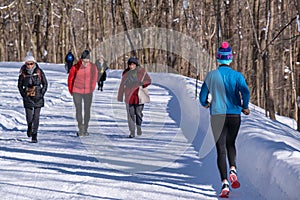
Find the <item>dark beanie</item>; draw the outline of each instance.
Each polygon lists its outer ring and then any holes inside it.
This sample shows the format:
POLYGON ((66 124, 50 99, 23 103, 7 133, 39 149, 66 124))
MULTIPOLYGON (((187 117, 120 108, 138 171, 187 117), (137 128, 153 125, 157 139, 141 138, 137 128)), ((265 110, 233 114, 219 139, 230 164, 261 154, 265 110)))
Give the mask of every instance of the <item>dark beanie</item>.
POLYGON ((135 58, 134 57, 130 57, 127 63, 129 65, 132 63, 136 64, 138 67, 138 60, 135 58))
POLYGON ((221 64, 230 64, 232 61, 233 56, 232 53, 232 49, 229 45, 228 42, 223 42, 221 46, 221 47, 218 48, 217 57, 217 61, 221 64))
POLYGON ((86 50, 82 53, 81 58, 82 59, 90 59, 90 52, 87 50, 86 50))

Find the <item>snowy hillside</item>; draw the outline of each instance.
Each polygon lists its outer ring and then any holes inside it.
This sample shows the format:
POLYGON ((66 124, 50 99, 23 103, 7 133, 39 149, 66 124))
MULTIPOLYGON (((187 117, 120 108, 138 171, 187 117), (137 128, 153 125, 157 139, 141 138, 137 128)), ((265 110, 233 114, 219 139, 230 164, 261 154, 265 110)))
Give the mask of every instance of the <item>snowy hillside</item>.
MULTIPOLYGON (((169 199, 167 200, 217 199, 221 186, 216 164, 216 155, 209 126, 209 111, 201 107, 195 98, 195 80, 174 74, 150 73, 153 83, 149 88, 152 103, 145 105, 144 116, 143 135, 132 139, 128 138, 128 132, 125 108, 124 104, 116 101, 116 93, 120 82, 121 70, 109 70, 103 93, 95 90, 92 111, 90 136, 80 138, 75 136, 76 128, 75 111, 72 99, 67 89, 67 76, 62 65, 40 64, 48 79, 49 87, 45 97, 47 105, 41 110, 40 127, 37 144, 30 143, 30 139, 26 135, 26 123, 22 101, 17 89, 18 70, 22 63, 0 63, 0 197, 6 200, 23 199, 81 199, 130 200, 144 199, 148 200, 169 199)), ((238 153, 237 157, 239 178, 241 183, 241 188, 231 191, 230 199, 252 200, 257 199, 298 199, 300 195, 300 133, 291 128, 293 121, 280 117, 281 122, 265 118, 262 110, 252 107, 250 116, 242 116, 242 124, 237 143, 238 153)))

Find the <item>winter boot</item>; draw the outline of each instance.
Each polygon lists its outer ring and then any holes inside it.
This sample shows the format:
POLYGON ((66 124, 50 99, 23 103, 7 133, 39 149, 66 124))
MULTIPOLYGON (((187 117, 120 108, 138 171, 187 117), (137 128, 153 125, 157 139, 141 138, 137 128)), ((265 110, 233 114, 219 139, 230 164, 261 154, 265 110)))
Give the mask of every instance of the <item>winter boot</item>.
POLYGON ((88 136, 89 135, 88 130, 88 125, 84 125, 83 131, 83 135, 86 136, 88 136))
POLYGON ((32 123, 28 123, 27 134, 28 137, 31 137, 32 135, 32 123))
POLYGON ((240 184, 238 180, 236 170, 230 170, 230 174, 229 179, 230 177, 231 187, 234 188, 239 188, 240 186, 240 184))
POLYGON ((229 196, 229 191, 230 193, 229 189, 229 185, 228 182, 223 182, 222 185, 222 189, 220 194, 218 195, 222 198, 228 198, 229 196))
POLYGON ((130 132, 129 138, 134 138, 135 136, 135 132, 130 132))
POLYGON ((84 125, 78 125, 79 132, 78 130, 77 135, 78 136, 84 136, 84 125))
POLYGON ((137 126, 137 135, 142 135, 142 131, 141 126, 137 126))
POLYGON ((33 130, 32 135, 32 141, 30 142, 34 143, 37 143, 38 142, 37 139, 37 131, 33 130))

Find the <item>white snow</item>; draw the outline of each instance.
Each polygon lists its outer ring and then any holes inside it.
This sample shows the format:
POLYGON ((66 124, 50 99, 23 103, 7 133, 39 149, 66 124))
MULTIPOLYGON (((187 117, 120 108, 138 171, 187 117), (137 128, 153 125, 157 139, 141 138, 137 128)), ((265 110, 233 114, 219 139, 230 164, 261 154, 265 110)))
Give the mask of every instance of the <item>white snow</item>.
MULTIPOLYGON (((128 130, 124 103, 116 102, 116 96, 121 74, 121 70, 109 70, 103 93, 95 90, 89 132, 89 136, 80 138, 75 136, 76 128, 75 112, 72 99, 67 89, 67 76, 63 65, 40 63, 48 79, 49 87, 45 97, 46 105, 42 110, 37 144, 31 143, 26 134, 26 123, 22 101, 17 89, 18 70, 22 63, 10 62, 2 62, 0 67, 0 198, 10 200, 65 199, 146 200, 171 199, 169 200, 217 199, 221 186, 216 164, 216 154, 209 124, 209 111, 200 106, 195 96, 195 80, 179 75, 163 73, 150 73, 153 83, 149 88, 151 103, 145 105, 144 114, 143 135, 133 139, 127 138, 128 130)), ((264 116, 264 110, 251 105, 251 115, 242 117, 242 123, 237 142, 237 154, 238 174, 241 184, 241 188, 232 190, 229 198, 242 200, 265 199, 298 199, 300 194, 300 133, 294 130, 295 122, 290 119, 278 116, 278 121, 272 121, 264 116)))

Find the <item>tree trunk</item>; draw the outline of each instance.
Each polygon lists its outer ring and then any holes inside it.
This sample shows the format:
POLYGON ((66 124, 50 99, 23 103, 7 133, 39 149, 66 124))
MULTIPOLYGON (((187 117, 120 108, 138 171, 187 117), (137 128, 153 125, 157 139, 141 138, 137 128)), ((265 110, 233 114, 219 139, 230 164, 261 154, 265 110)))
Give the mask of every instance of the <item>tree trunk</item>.
MULTIPOLYGON (((132 53, 133 56, 137 56, 137 53, 135 48, 132 42, 132 40, 128 32, 128 28, 125 18, 125 11, 121 0, 117 0, 118 11, 120 15, 121 20, 123 27, 123 29, 128 40, 130 44, 131 49, 133 50, 132 53)), ((125 40, 124 43, 125 45, 125 40)))
POLYGON ((92 44, 91 40, 90 25, 91 27, 90 22, 90 0, 86 0, 84 4, 84 23, 85 21, 84 28, 85 28, 84 30, 84 34, 83 41, 85 42, 84 46, 85 44, 85 49, 90 50, 92 50, 91 44, 92 44))
MULTIPOLYGON (((27 36, 29 39, 30 47, 31 48, 26 50, 28 51, 28 50, 32 52, 35 57, 36 55, 36 48, 35 41, 34 43, 32 32, 33 34, 33 29, 30 24, 31 24, 28 19, 28 14, 23 12, 27 11, 26 10, 23 3, 20 3, 21 7, 22 7, 20 11, 23 14, 21 14, 23 17, 24 22, 25 20, 25 24, 27 29, 27 30, 28 31, 24 30, 28 35, 27 36)), ((36 59, 38 59, 37 57, 36 59)))
POLYGON ((267 97, 268 105, 267 110, 269 110, 269 115, 272 120, 276 120, 275 114, 274 99, 274 73, 273 75, 274 70, 274 66, 271 62, 272 54, 269 52, 273 52, 273 45, 269 44, 272 39, 272 30, 275 28, 273 27, 274 21, 274 2, 273 0, 269 0, 268 2, 267 0, 267 5, 269 8, 266 13, 266 18, 269 23, 267 26, 267 31, 268 29, 266 41, 266 45, 267 43, 266 52, 266 65, 268 76, 267 83, 268 93, 267 91, 268 96, 267 97))
MULTIPOLYGON (((254 0, 253 5, 252 13, 251 14, 251 9, 249 9, 249 13, 252 25, 253 33, 254 38, 253 36, 252 46, 253 44, 252 53, 252 61, 253 71, 251 79, 252 85, 251 95, 254 104, 261 106, 261 100, 260 102, 261 96, 261 92, 260 94, 261 88, 261 73, 258 72, 262 71, 258 68, 260 68, 259 61, 260 47, 257 37, 258 39, 259 33, 259 0, 254 0)), ((249 3, 247 6, 250 7, 249 3)))
MULTIPOLYGON (((289 51, 289 64, 291 67, 291 75, 290 73, 291 81, 291 85, 292 101, 292 109, 293 113, 291 117, 297 121, 298 119, 298 115, 297 100, 296 85, 295 78, 296 80, 295 75, 296 75, 294 66, 293 61, 293 52, 291 51, 289 51)), ((292 49, 292 44, 290 44, 290 49, 292 49)))
POLYGON ((56 41, 55 27, 53 26, 54 22, 53 11, 54 13, 53 8, 53 4, 51 0, 49 0, 50 7, 49 8, 50 20, 51 26, 50 24, 51 30, 51 34, 52 42, 51 40, 52 46, 52 53, 51 51, 52 55, 52 59, 54 63, 55 62, 57 61, 57 57, 56 52, 57 54, 56 48, 56 44, 55 39, 56 41))
MULTIPOLYGON (((115 1, 116 0, 111 0, 111 6, 112 22, 112 35, 114 36, 116 33, 116 7, 117 7, 115 1)), ((109 57, 111 57, 111 60, 117 60, 117 58, 114 52, 115 51, 110 51, 110 53, 109 57)), ((112 44, 110 44, 114 47, 116 44, 115 45, 114 40, 112 40, 112 44)), ((118 68, 115 66, 117 66, 116 62, 114 62, 113 65, 114 68, 118 68)), ((123 62, 125 62, 124 60, 123 62)))
POLYGON ((44 59, 46 63, 47 62, 55 62, 51 59, 53 54, 52 53, 50 50, 51 50, 50 36, 51 30, 51 14, 53 13, 50 13, 51 9, 51 0, 49 0, 47 1, 46 10, 47 14, 46 15, 46 24, 44 40, 44 47, 47 52, 47 54, 44 59), (48 59, 49 57, 50 59, 50 60, 48 59), (49 54, 50 52, 50 56, 49 54))

